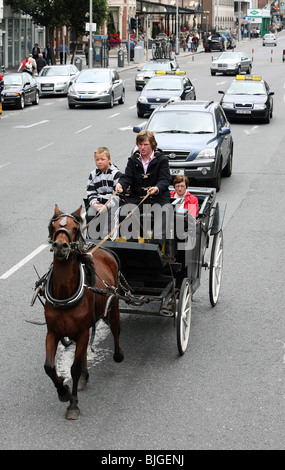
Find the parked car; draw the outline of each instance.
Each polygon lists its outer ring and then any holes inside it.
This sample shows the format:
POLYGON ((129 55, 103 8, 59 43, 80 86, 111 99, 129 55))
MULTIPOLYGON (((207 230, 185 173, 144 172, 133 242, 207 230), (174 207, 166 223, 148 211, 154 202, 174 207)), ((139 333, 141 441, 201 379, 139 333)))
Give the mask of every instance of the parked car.
POLYGON ((250 74, 252 69, 252 62, 250 58, 246 54, 242 52, 224 52, 217 57, 217 58, 213 60, 211 67, 210 66, 211 75, 215 75, 216 73, 229 74, 233 74, 238 75, 244 72, 250 74))
POLYGON ((262 40, 262 45, 264 46, 269 45, 273 46, 277 46, 277 39, 275 35, 271 33, 267 33, 269 34, 265 34, 262 40))
POLYGON ((3 109, 11 106, 15 107, 19 109, 23 109, 28 104, 39 105, 39 91, 37 83, 33 77, 28 73, 24 72, 22 73, 6 73, 3 78, 4 78, 4 87, 2 91, 2 103, 3 109))
POLYGON ((170 171, 172 175, 182 174, 188 177, 191 183, 195 182, 204 182, 220 191, 222 175, 228 177, 232 174, 233 142, 230 125, 220 104, 212 101, 195 101, 189 101, 169 102, 154 110, 144 127, 138 126, 133 128, 134 132, 139 132, 144 128, 153 132, 159 147, 169 158, 170 171))
POLYGON ((218 91, 223 94, 223 96, 220 103, 223 108, 226 115, 229 120, 236 119, 260 119, 268 123, 273 114, 273 98, 274 92, 270 91, 269 85, 267 83, 261 76, 246 76, 237 76, 235 80, 231 83, 226 91, 218 91))
POLYGON ((40 73, 36 79, 39 85, 40 95, 67 95, 68 89, 72 82, 76 77, 79 73, 79 71, 75 65, 69 64, 71 65, 57 65, 45 66, 40 72, 40 73))
POLYGON ((212 34, 211 35, 211 39, 210 41, 208 36, 208 38, 204 40, 203 44, 205 52, 219 51, 222 52, 223 50, 223 43, 222 43, 220 34, 214 33, 212 34))
POLYGON ((146 84, 137 100, 137 113, 138 117, 142 117, 146 114, 151 114, 155 108, 168 101, 171 99, 182 100, 196 100, 196 95, 195 88, 190 80, 186 75, 186 71, 168 72, 157 71, 155 76, 151 78, 146 84))
POLYGON ((136 90, 140 90, 144 87, 146 83, 151 77, 155 75, 156 71, 173 71, 180 70, 180 68, 176 60, 177 59, 158 59, 156 60, 151 60, 146 63, 142 68, 143 69, 138 69, 138 73, 135 78, 135 86, 136 90))
POLYGON ((74 80, 68 91, 68 105, 70 109, 74 109, 76 105, 92 106, 97 105, 105 105, 108 107, 113 108, 115 101, 122 105, 125 101, 125 88, 122 80, 116 70, 111 68, 93 68, 82 70, 74 80))

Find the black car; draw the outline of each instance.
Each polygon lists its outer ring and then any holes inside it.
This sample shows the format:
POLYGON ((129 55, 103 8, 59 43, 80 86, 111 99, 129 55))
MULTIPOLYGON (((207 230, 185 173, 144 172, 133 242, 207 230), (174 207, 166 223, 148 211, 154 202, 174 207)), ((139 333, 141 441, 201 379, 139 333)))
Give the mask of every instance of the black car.
POLYGON ((183 71, 172 72, 162 72, 158 71, 155 76, 151 78, 146 84, 137 100, 137 113, 138 117, 142 117, 146 114, 151 114, 155 108, 168 101, 171 99, 180 100, 195 100, 196 96, 195 89, 189 78, 185 74, 183 71))
POLYGON ((221 35, 218 33, 214 33, 209 37, 212 39, 206 38, 203 42, 203 44, 205 52, 220 51, 222 52, 223 50, 223 43, 221 39, 221 35))
MULTIPOLYGON (((181 174, 187 176, 192 184, 196 181, 201 182, 206 182, 219 191, 221 186, 221 176, 232 176, 233 142, 230 125, 219 103, 212 101, 171 101, 154 110, 144 128, 153 132, 160 149, 168 156, 171 175, 181 174)), ((140 132, 142 127, 137 126, 133 128, 134 132, 140 132)))
POLYGON ((24 72, 22 73, 10 73, 4 75, 4 88, 2 92, 3 108, 12 106, 22 110, 27 104, 39 105, 39 91, 37 83, 34 79, 29 73, 24 72))
POLYGON ((260 119, 267 123, 269 123, 273 113, 273 98, 274 92, 270 91, 269 85, 267 83, 261 76, 255 75, 237 75, 235 80, 230 85, 226 91, 218 91, 224 95, 220 102, 229 120, 241 118, 244 119, 260 119))

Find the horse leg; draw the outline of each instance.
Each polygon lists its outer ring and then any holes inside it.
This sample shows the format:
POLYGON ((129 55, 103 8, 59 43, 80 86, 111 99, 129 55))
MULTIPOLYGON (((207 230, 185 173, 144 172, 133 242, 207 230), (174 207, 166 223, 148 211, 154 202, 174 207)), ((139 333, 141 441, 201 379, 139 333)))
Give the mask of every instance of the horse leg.
POLYGON ((113 358, 115 362, 122 362, 124 358, 124 354, 120 346, 119 340, 120 332, 120 314, 118 300, 114 300, 114 303, 111 309, 110 316, 110 328, 112 332, 114 340, 114 353, 113 358))
MULTIPOLYGON (((79 418, 80 411, 78 407, 78 399, 77 395, 78 389, 78 383, 84 369, 83 365, 85 360, 88 343, 89 337, 89 332, 87 329, 80 337, 76 342, 76 347, 74 361, 71 367, 71 374, 73 383, 72 386, 72 393, 70 399, 70 404, 67 410, 66 415, 66 419, 71 420, 75 420, 79 418)), ((85 370, 86 373, 86 367, 85 370)))
POLYGON ((63 384, 65 378, 57 376, 55 365, 55 358, 57 347, 59 341, 52 332, 48 332, 46 338, 46 358, 45 362, 44 367, 46 374, 50 377, 54 384, 57 390, 58 396, 60 401, 64 402, 69 401, 71 396, 69 386, 63 384))
POLYGON ((89 377, 89 374, 87 366, 87 353, 85 353, 85 356, 83 361, 82 362, 82 370, 81 375, 79 379, 77 390, 79 391, 83 391, 86 388, 89 377))

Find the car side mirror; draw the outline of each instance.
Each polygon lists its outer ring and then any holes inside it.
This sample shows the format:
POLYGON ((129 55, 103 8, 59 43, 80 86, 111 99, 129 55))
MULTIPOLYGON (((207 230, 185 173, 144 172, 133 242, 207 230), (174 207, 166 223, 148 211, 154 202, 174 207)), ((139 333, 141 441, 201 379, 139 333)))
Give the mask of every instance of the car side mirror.
POLYGON ((224 127, 220 130, 219 134, 223 136, 226 135, 230 134, 231 131, 229 127, 224 127))
POLYGON ((133 128, 133 132, 138 133, 142 130, 142 127, 140 126, 134 126, 133 128))
POLYGON ((270 91, 269 94, 271 96, 275 94, 273 91, 270 91))
POLYGON ((222 90, 219 90, 218 93, 220 94, 224 94, 226 93, 222 90))

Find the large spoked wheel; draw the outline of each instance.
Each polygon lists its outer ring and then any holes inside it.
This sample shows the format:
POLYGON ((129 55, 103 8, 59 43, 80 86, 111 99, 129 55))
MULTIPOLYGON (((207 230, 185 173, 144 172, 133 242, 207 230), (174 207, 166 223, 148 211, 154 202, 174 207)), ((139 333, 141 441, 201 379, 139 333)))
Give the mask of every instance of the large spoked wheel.
POLYGON ((191 314, 191 287, 189 279, 185 278, 184 277, 181 287, 179 295, 177 315, 177 343, 179 354, 182 355, 184 354, 187 348, 189 337, 190 332, 191 314))
POLYGON ((222 230, 216 234, 214 236, 211 253, 210 267, 209 284, 209 293, 211 305, 214 307, 218 300, 220 290, 222 274, 223 262, 223 234, 222 230))

